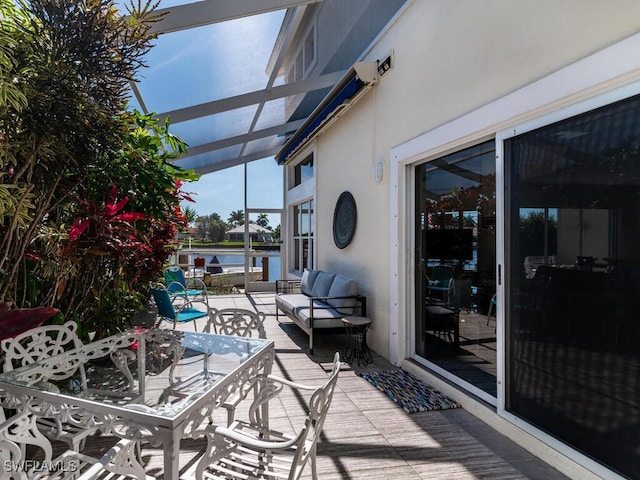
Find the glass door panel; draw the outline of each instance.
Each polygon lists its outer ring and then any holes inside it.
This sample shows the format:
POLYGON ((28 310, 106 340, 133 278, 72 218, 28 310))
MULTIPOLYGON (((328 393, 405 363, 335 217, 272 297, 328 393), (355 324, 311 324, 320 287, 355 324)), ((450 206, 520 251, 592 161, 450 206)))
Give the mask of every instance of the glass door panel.
POLYGON ((416 354, 492 397, 496 397, 496 329, 495 274, 496 254, 495 221, 495 150, 493 140, 416 167, 416 256, 417 260, 415 282, 416 291, 415 348, 416 354))
POLYGON ((640 96, 629 99, 505 140, 507 195, 506 319, 507 361, 506 409, 627 477, 637 477, 640 468, 640 324, 634 305, 640 294, 640 148, 640 96))

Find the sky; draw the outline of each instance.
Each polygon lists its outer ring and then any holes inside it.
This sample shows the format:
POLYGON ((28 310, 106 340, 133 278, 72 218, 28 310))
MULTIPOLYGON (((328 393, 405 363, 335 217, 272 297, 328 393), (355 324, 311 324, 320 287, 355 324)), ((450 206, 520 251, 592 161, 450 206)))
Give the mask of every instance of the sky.
MULTIPOLYGON (((149 112, 167 112, 260 90, 268 83, 269 77, 266 69, 286 11, 281 10, 159 35, 154 47, 145 55, 146 68, 141 71, 138 89, 149 112)), ((196 203, 182 202, 181 208, 191 207, 200 216, 216 213, 227 222, 231 211, 244 210, 244 165, 202 175, 197 182, 185 183, 181 190, 191 194, 196 203)), ((247 133, 258 106, 252 105, 188 121, 172 123, 169 130, 192 147, 247 133)), ((261 208, 282 209, 282 184, 283 168, 278 166, 273 157, 247 163, 248 187, 247 208, 261 208)), ((284 98, 268 102, 256 126, 257 129, 273 126, 284 119, 284 98)), ((161 8, 185 3, 185 0, 161 0, 161 8)), ((269 225, 275 228, 280 222, 279 215, 270 215, 269 225)), ((225 159, 214 151, 207 154, 207 160, 225 159)), ((139 108, 137 99, 131 98, 131 108, 139 108)), ((257 218, 255 213, 250 220, 257 218)))
MULTIPOLYGON (((181 190, 192 194, 195 203, 187 202, 182 202, 182 208, 189 207, 196 211, 197 215, 209 215, 213 213, 218 213, 224 221, 228 220, 230 213, 237 210, 244 210, 244 165, 239 166, 203 175, 198 181, 184 184, 181 190)), ((274 158, 271 157, 247 163, 247 183, 248 187, 247 208, 282 208, 283 185, 282 185, 283 167, 278 166, 274 158)), ((280 219, 271 215, 270 224, 273 228, 280 223, 280 219)))

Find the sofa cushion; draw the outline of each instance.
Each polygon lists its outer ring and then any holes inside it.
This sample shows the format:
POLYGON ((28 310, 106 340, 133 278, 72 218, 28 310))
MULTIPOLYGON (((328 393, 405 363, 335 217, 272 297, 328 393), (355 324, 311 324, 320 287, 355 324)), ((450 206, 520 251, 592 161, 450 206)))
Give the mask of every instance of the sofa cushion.
MULTIPOLYGON (((313 320, 313 328, 330 328, 343 327, 342 319, 343 315, 333 308, 327 308, 330 306, 327 303, 319 301, 314 301, 313 320)), ((295 309, 295 317, 309 329, 311 325, 310 316, 310 310, 308 302, 306 306, 302 306, 295 309)))
MULTIPOLYGON (((329 297, 335 297, 354 296, 358 294, 358 282, 339 274, 336 274, 328 294, 329 297)), ((357 301, 354 297, 353 299, 329 299, 328 303, 335 308, 341 313, 346 314, 354 314, 354 309, 357 305, 357 301)))
POLYGON ((305 269, 302 276, 300 289, 303 294, 311 296, 312 289, 319 272, 318 270, 311 270, 305 269))
MULTIPOLYGON (((310 299, 307 295, 301 294, 284 294, 276 295, 276 305, 283 311, 292 317, 296 323, 300 323, 310 329, 310 299)), ((314 300, 314 328, 328 328, 341 327, 343 314, 332 308, 326 302, 314 300)))
POLYGON ((275 299, 277 307, 281 310, 288 314, 294 314, 297 308, 306 306, 307 308, 309 305, 309 297, 303 294, 299 293, 293 294, 284 294, 276 295, 275 299))
POLYGON ((329 291, 335 276, 335 274, 322 271, 318 271, 316 278, 311 291, 311 297, 325 297, 329 296, 329 291))

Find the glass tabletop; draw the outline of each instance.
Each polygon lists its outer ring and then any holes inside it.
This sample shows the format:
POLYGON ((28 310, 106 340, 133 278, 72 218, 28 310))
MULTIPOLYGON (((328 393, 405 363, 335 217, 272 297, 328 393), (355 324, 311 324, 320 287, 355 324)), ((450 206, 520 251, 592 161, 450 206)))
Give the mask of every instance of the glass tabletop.
POLYGON ((241 368, 243 364, 273 343, 270 340, 170 330, 136 328, 86 345, 81 348, 73 350, 0 374, 0 389, 10 390, 10 386, 17 386, 22 393, 35 394, 44 393, 107 405, 113 408, 138 412, 161 417, 173 417, 213 389, 225 378, 241 368))

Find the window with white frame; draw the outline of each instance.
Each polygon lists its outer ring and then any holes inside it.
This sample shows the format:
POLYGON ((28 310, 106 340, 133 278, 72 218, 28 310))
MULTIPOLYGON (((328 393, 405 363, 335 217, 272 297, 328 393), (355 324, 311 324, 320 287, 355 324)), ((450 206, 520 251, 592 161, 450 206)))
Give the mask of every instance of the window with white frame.
POLYGON ((299 156, 300 160, 291 163, 287 168, 287 197, 286 202, 288 210, 288 224, 290 244, 287 255, 287 262, 290 272, 297 274, 303 272, 305 268, 309 269, 314 268, 315 236, 315 187, 314 152, 310 149, 299 156))
POLYGON ((287 82, 289 83, 301 80, 307 77, 310 71, 316 64, 316 31, 315 24, 312 24, 300 43, 299 47, 293 56, 293 60, 287 73, 287 82))
POLYGON ((316 52, 315 47, 316 43, 315 38, 315 32, 316 30, 313 24, 306 36, 303 44, 304 64, 304 72, 305 76, 306 76, 315 63, 316 57, 316 52))
POLYGON ((506 409, 611 468, 626 478, 635 477, 640 470, 640 452, 637 448, 640 388, 640 324, 635 305, 640 295, 640 166, 640 94, 580 114, 531 128, 515 127, 516 135, 506 138, 504 144, 507 190, 506 220, 507 248, 505 275, 508 281, 505 313, 507 350, 506 409))
POLYGON ((312 269, 314 266, 313 258, 314 240, 314 211, 315 207, 313 198, 299 204, 293 206, 293 270, 301 272, 305 269, 312 269))
POLYGON ((314 161, 313 154, 310 154, 303 160, 294 167, 293 183, 293 187, 297 186, 312 178, 314 174, 314 161))

